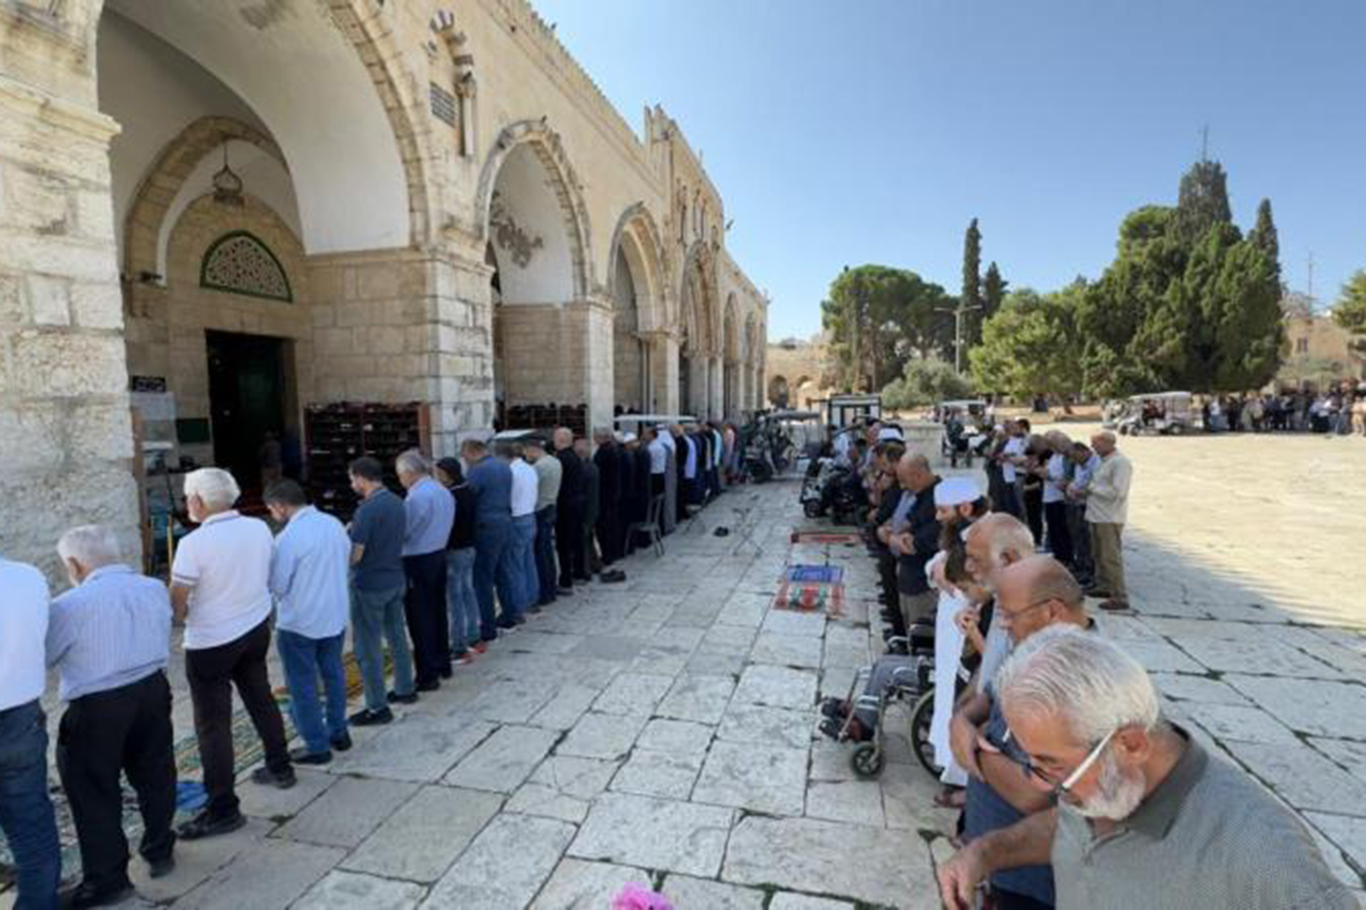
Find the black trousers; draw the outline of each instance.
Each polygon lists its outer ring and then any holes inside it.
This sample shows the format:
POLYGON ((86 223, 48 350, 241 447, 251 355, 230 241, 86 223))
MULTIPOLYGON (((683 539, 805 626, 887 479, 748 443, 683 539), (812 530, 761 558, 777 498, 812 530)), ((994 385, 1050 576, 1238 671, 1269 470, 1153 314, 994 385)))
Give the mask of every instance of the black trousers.
POLYGON ((584 514, 585 510, 583 502, 570 502, 558 507, 556 519, 556 546, 559 569, 559 586, 569 588, 575 580, 586 580, 588 576, 588 569, 585 559, 584 514))
POLYGON ((407 586, 405 597, 405 616, 413 647, 416 683, 421 686, 451 675, 451 660, 449 626, 446 599, 447 563, 445 549, 430 553, 403 557, 407 586))
POLYGON ((235 763, 232 724, 232 688, 236 689, 264 746, 266 764, 272 771, 281 772, 291 767, 282 717, 270 686, 266 661, 271 636, 269 619, 233 641, 213 648, 186 650, 185 655, 186 674, 191 693, 196 731, 208 801, 206 811, 214 818, 231 817, 239 811, 239 803, 234 791, 235 763))
POLYGON ((170 856, 176 839, 171 827, 176 805, 176 770, 174 761, 170 687, 162 670, 143 679, 118 688, 82 696, 72 701, 60 720, 56 754, 59 774, 70 804, 82 860, 83 880, 99 890, 112 890, 127 884, 128 844, 123 831, 123 807, 120 775, 124 772, 135 791, 144 828, 139 851, 150 863, 170 856))
POLYGON ((1074 560, 1074 548, 1068 520, 1068 508, 1065 501, 1044 503, 1043 507, 1047 525, 1048 542, 1054 558, 1071 568, 1074 560))
POLYGON ((1052 910, 1053 904, 1041 902, 1024 894, 993 888, 992 893, 995 910, 1052 910))
POLYGON ((622 557, 622 545, 621 502, 607 504, 596 522, 595 531, 603 564, 609 566, 622 557))
POLYGON ((1024 519, 1030 530, 1036 546, 1041 546, 1043 542, 1043 510, 1042 487, 1025 488, 1023 496, 1024 519))

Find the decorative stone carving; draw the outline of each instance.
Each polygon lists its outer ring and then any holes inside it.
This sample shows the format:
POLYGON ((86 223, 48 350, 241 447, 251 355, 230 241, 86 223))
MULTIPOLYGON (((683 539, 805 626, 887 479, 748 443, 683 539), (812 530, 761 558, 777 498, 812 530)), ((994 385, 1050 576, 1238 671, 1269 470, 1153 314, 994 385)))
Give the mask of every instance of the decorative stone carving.
POLYGON ((514 263, 521 268, 526 268, 532 260, 535 251, 545 245, 542 237, 530 235, 516 222, 515 218, 505 205, 499 191, 495 190, 491 201, 490 212, 490 224, 493 231, 494 240, 498 247, 509 252, 514 263))
POLYGON ((202 262, 200 284, 205 288, 261 298, 292 302, 292 291, 286 274, 278 259, 262 241, 246 231, 236 231, 223 235, 209 247, 202 262))

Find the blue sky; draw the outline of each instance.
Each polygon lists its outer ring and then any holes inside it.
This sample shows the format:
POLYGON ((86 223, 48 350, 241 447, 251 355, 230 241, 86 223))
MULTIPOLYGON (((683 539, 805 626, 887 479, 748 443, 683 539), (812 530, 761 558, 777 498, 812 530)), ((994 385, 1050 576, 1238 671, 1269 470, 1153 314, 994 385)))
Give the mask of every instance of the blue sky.
POLYGON ((1327 305, 1352 270, 1366 267, 1366 60, 1366 2, 1359 0, 869 0, 841 3, 789 0, 532 0, 637 132, 643 106, 659 102, 679 121, 724 196, 728 217, 736 220, 727 244, 753 280, 772 295, 769 338, 811 334, 819 328, 819 302, 842 265, 875 262, 910 268, 956 293, 960 285, 962 236, 970 218, 980 218, 984 264, 995 259, 1012 285, 1052 290, 1079 274, 1095 278, 1112 259, 1117 228, 1124 214, 1147 202, 1174 202, 1180 175, 1200 153, 1202 125, 1208 124, 1210 156, 1225 164, 1236 222, 1250 228, 1259 199, 1271 197, 1280 236, 1284 277, 1297 290, 1307 286, 1307 257, 1314 254, 1314 296, 1327 305))

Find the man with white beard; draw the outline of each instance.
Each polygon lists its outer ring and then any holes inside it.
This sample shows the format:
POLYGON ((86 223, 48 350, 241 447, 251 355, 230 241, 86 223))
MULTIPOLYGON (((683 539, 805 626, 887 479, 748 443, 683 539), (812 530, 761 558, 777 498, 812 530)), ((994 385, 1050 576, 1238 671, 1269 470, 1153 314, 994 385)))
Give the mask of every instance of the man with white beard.
POLYGON ((1156 693, 1147 672, 1112 642, 1065 625, 1037 632, 1013 654, 996 679, 1012 742, 1020 749, 1019 774, 1057 805, 972 842, 939 868, 941 899, 950 910, 970 910, 980 881, 1002 869, 1051 862, 1056 883, 1056 906, 1065 910, 1132 910, 1136 908, 1200 908, 1204 910, 1346 910, 1360 907, 1346 885, 1336 879, 1301 822, 1256 782, 1221 757, 1210 754, 1182 728, 1162 718, 1156 693))

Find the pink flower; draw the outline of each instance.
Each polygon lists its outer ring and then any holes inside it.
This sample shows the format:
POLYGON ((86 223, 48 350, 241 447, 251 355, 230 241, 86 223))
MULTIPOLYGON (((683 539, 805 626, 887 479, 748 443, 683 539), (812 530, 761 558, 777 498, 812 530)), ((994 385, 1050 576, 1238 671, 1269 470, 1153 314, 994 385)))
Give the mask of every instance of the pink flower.
POLYGON ((612 910, 674 910, 673 905, 663 896, 650 890, 644 886, 634 883, 628 883, 616 897, 612 905, 612 910))

